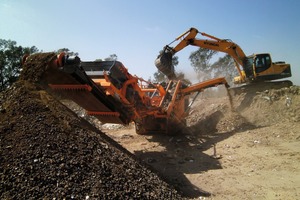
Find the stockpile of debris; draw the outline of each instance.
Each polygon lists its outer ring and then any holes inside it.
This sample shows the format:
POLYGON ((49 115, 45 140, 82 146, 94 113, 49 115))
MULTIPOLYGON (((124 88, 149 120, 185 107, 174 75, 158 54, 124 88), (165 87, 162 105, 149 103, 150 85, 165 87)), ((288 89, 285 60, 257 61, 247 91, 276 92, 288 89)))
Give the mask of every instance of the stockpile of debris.
MULTIPOLYGON (((211 97, 203 97, 196 102, 191 113, 187 118, 188 125, 190 126, 193 131, 199 131, 204 134, 208 132, 217 132, 240 131, 250 129, 257 127, 268 126, 274 125, 279 123, 292 122, 300 122, 300 86, 293 86, 274 89, 262 90, 254 85, 248 85, 247 91, 242 90, 238 93, 234 94, 216 97, 216 93, 222 93, 218 91, 206 91, 211 97)), ((237 92, 240 88, 232 88, 237 92)))
POLYGON ((43 54, 39 59, 38 55, 24 67, 21 79, 8 90, 0 95, 1 110, 0 115, 0 175, 1 179, 0 188, 0 199, 7 199, 85 199, 182 199, 178 192, 160 178, 147 167, 135 160, 134 156, 84 120, 80 118, 38 85, 33 83, 38 82, 41 75, 40 71, 51 58, 52 54, 43 54))

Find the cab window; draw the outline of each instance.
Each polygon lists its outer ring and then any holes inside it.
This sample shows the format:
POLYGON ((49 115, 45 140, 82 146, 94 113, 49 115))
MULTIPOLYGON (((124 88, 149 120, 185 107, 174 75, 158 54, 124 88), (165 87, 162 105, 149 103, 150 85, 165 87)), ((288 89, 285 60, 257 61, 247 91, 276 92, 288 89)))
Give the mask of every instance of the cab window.
POLYGON ((271 66, 271 59, 269 55, 267 54, 264 54, 256 56, 255 61, 256 72, 258 73, 263 71, 267 69, 271 66))

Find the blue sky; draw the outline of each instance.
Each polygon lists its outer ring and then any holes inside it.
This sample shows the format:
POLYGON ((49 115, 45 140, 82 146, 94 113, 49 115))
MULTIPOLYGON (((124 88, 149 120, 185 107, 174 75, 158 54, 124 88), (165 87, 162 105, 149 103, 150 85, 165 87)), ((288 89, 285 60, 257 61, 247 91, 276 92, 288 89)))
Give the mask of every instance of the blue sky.
MULTIPOLYGON (((68 0, 45 0, 41 1, 35 0, 0 0, 0 39, 12 39, 22 46, 35 46, 44 52, 56 50, 62 48, 66 48, 79 53, 81 60, 94 60, 100 58, 105 58, 112 54, 116 54, 119 60, 128 68, 130 73, 148 79, 156 70, 154 62, 159 51, 167 44, 182 33, 192 27, 220 38, 229 39, 240 45, 247 55, 254 53, 270 53, 274 61, 285 61, 291 64, 293 76, 291 79, 295 84, 300 85, 300 22, 300 0, 216 0, 212 1, 196 0, 187 0, 183 1, 175 0, 83 0, 74 1, 68 0)), ((191 52, 196 50, 196 47, 188 47, 177 53, 179 60, 178 70, 190 74, 194 74, 188 58, 191 52)))

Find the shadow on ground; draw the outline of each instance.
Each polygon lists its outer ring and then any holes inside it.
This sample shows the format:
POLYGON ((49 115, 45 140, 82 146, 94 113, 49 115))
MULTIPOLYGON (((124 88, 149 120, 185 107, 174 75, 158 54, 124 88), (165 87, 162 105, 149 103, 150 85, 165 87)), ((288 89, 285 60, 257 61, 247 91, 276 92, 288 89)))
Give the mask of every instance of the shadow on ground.
MULTIPOLYGON (((134 154, 140 159, 153 167, 160 176, 167 182, 175 187, 184 196, 190 198, 196 198, 200 196, 208 196, 213 195, 208 192, 201 189, 196 186, 187 178, 189 174, 199 174, 199 179, 201 178, 200 174, 206 171, 218 169, 222 169, 222 166, 220 162, 215 144, 230 137, 241 130, 239 129, 220 133, 217 129, 217 125, 224 116, 219 110, 204 119, 199 121, 194 125, 175 135, 154 134, 148 138, 149 142, 157 142, 164 149, 163 151, 147 150, 135 151, 134 154)), ((243 126, 243 131, 258 128, 250 123, 245 123, 243 126)), ((199 182, 199 180, 195 180, 195 182, 199 182)))

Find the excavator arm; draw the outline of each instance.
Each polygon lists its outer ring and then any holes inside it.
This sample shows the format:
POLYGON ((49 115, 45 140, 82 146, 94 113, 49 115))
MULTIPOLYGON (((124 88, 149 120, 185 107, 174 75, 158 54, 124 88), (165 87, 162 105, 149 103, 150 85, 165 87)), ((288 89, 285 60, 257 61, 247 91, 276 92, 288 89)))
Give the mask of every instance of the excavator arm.
POLYGON ((247 58, 245 54, 241 48, 236 44, 230 40, 226 39, 220 39, 214 36, 201 32, 194 28, 190 29, 178 37, 164 48, 163 52, 159 55, 155 62, 157 68, 165 74, 170 79, 174 79, 175 77, 174 67, 172 65, 172 56, 189 45, 195 46, 212 50, 226 53, 231 56, 234 60, 236 67, 243 82, 244 82, 246 77, 245 73, 250 77, 252 69, 245 69, 247 58), (198 33, 205 37, 210 39, 197 39, 196 37, 198 33), (174 47, 170 47, 171 44, 180 40, 180 42, 174 47), (241 65, 243 69, 243 72, 240 67, 241 65))

